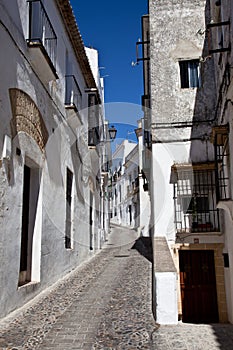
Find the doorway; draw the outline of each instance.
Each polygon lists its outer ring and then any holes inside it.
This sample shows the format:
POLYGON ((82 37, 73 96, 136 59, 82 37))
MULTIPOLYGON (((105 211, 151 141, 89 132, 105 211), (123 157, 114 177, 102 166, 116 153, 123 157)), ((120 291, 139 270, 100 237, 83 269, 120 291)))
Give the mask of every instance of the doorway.
POLYGON ((20 264, 19 278, 18 285, 21 286, 27 283, 31 282, 32 260, 33 234, 34 232, 36 216, 39 192, 40 180, 39 168, 31 167, 24 165, 23 184, 23 196, 22 215, 21 238, 20 264))
POLYGON ((180 250, 179 253, 180 275, 181 298, 182 304, 182 322, 199 323, 214 323, 219 321, 218 311, 215 270, 214 251, 212 250, 180 250))
POLYGON ((73 173, 67 167, 66 182, 66 215, 65 234, 65 248, 67 249, 71 249, 72 247, 72 202, 72 197, 73 177, 73 173))
POLYGON ((89 249, 92 250, 94 249, 93 244, 94 246, 93 239, 93 230, 94 216, 93 199, 93 195, 91 191, 90 192, 90 198, 89 215, 89 249))

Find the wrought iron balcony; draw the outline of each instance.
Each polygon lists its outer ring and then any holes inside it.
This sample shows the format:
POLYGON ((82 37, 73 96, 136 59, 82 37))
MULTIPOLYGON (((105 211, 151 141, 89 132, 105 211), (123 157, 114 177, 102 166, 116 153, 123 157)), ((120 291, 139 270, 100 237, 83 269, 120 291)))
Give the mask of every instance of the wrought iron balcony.
POLYGON ((177 233, 214 232, 220 231, 219 211, 216 206, 217 206, 215 174, 215 167, 213 163, 210 163, 206 169, 204 164, 198 170, 191 166, 178 166, 178 168, 173 167, 172 171, 177 173, 173 175, 174 185, 175 222, 177 233))
POLYGON ((75 77, 74 75, 68 75, 65 77, 66 81, 66 85, 65 104, 66 108, 72 108, 76 110, 76 111, 80 111, 82 107, 82 94, 79 87, 75 77))
MULTIPOLYGON (((38 48, 40 49, 51 69, 56 77, 57 79, 55 66, 56 66, 57 37, 43 4, 40 0, 29 0, 29 37, 27 41, 29 47, 38 48)), ((42 64, 39 61, 40 57, 37 57, 38 61, 37 63, 42 64)))

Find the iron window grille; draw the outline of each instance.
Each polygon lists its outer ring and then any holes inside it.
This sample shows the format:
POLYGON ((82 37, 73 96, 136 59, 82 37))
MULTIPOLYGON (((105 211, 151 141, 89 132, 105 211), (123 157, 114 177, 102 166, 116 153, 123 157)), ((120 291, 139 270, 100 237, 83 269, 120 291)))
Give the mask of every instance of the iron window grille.
POLYGON ((229 176, 230 168, 229 145, 229 141, 228 126, 226 125, 224 126, 218 126, 213 129, 212 136, 212 140, 214 144, 215 156, 215 166, 216 172, 215 170, 216 182, 216 189, 217 201, 223 200, 227 200, 231 198, 230 187, 230 180, 229 176))
POLYGON ((65 80, 66 84, 65 103, 66 107, 73 108, 77 111, 80 111, 82 107, 82 94, 76 79, 74 75, 66 75, 65 80))
POLYGON ((200 63, 199 60, 182 60, 184 61, 179 61, 180 70, 180 74, 181 88, 195 88, 200 87, 200 72, 199 67, 200 63))
POLYGON ((178 168, 171 170, 174 172, 175 170, 174 193, 175 217, 175 221, 177 233, 208 232, 213 232, 220 231, 219 211, 216 207, 217 203, 216 195, 215 176, 215 168, 213 163, 209 163, 212 165, 207 169, 202 169, 201 167, 197 170, 191 167, 183 168, 178 168))
POLYGON ((56 61, 57 37, 43 4, 40 0, 29 0, 29 38, 27 41, 29 46, 38 46, 43 48, 46 52, 55 67, 56 61))

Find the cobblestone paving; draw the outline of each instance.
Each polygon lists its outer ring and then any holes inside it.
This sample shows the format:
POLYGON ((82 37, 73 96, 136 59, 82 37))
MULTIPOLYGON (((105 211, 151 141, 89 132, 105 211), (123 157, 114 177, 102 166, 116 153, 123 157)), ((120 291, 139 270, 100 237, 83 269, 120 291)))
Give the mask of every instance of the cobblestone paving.
POLYGON ((179 324, 175 326, 157 326, 151 314, 151 272, 150 251, 140 242, 136 249, 132 249, 136 236, 135 231, 115 227, 110 235, 110 239, 103 250, 88 262, 79 267, 65 278, 20 310, 4 320, 0 324, 0 350, 17 350, 27 349, 34 350, 64 350, 68 349, 85 350, 134 350, 138 349, 177 350, 211 350, 220 349, 229 350, 233 349, 233 325, 225 324, 207 325, 179 324))

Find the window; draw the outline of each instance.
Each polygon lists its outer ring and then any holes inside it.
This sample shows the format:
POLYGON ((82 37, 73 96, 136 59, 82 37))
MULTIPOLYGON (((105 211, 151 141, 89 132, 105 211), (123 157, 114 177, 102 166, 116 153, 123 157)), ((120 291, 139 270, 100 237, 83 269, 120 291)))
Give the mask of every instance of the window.
POLYGON ((180 74, 181 88, 193 88, 200 87, 199 60, 185 60, 179 62, 180 70, 180 74))
POLYGON ((99 117, 99 107, 96 95, 94 94, 89 94, 88 97, 88 145, 91 146, 96 146, 99 142, 100 138, 99 117))
POLYGON ((49 18, 44 7, 43 3, 39 0, 29 0, 29 34, 28 45, 36 47, 37 46, 42 46, 46 52, 53 65, 55 66, 56 60, 57 39, 56 35, 49 18))
POLYGON ((82 107, 81 102, 82 104, 82 94, 77 81, 74 75, 73 74, 73 66, 72 61, 68 52, 67 50, 66 52, 66 66, 65 87, 65 104, 66 108, 76 109, 74 110, 79 111, 80 111, 82 107))
POLYGON ((204 232, 220 231, 219 218, 219 212, 216 207, 217 203, 216 196, 216 187, 215 164, 208 162, 210 163, 196 164, 177 164, 172 167, 173 177, 172 181, 174 185, 175 222, 177 231, 177 233, 204 232))
POLYGON ((70 249, 72 248, 71 239, 72 213, 71 214, 72 200, 72 188, 73 178, 73 174, 67 167, 66 191, 66 219, 65 238, 65 247, 66 249, 70 249))
POLYGON ((231 199, 230 184, 230 161, 229 138, 229 125, 220 125, 222 126, 217 126, 213 128, 212 133, 212 141, 214 145, 215 155, 215 161, 216 181, 217 201, 231 199))
POLYGON ((66 75, 65 78, 66 85, 65 102, 66 107, 69 108, 76 109, 74 110, 79 111, 81 110, 82 94, 76 79, 74 75, 66 75))
POLYGON ((96 127, 90 128, 88 130, 88 146, 92 146, 94 147, 98 145, 99 143, 100 137, 99 132, 99 128, 97 125, 96 127))

